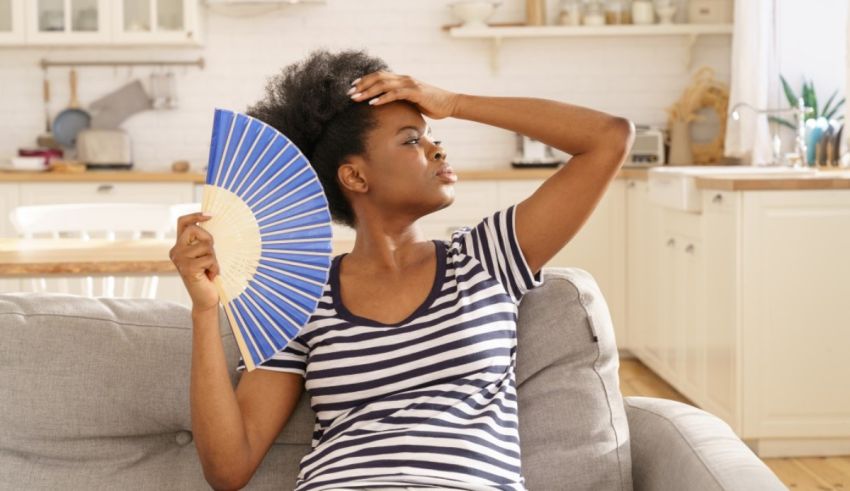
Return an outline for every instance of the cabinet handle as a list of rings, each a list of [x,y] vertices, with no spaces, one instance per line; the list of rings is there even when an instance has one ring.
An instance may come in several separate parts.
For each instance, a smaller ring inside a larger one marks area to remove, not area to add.
[[[712,198],[712,202],[715,203],[721,203],[723,200],[723,198],[721,194],[717,194]]]
[[[100,193],[105,192],[110,192],[114,187],[114,185],[110,184],[102,184],[104,185],[99,185],[96,191]]]
[[[627,185],[628,188],[634,188],[636,185],[635,181],[629,181]]]
[[[688,244],[685,249],[685,252],[690,254],[694,252],[695,248],[696,247],[692,244]]]
[[[676,240],[673,238],[668,239],[666,246],[671,247],[675,246]]]

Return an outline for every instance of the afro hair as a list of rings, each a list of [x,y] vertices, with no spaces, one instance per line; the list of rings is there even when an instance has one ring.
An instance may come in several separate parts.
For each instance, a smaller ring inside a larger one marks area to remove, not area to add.
[[[366,155],[366,135],[377,124],[367,103],[353,101],[347,93],[353,80],[375,71],[388,69],[386,63],[359,50],[351,50],[334,53],[318,49],[302,61],[288,65],[267,81],[265,97],[247,108],[247,114],[268,124],[287,136],[301,151],[313,167],[325,192],[333,221],[355,228],[356,219],[353,209],[343,194],[337,179],[337,169],[348,156]]]

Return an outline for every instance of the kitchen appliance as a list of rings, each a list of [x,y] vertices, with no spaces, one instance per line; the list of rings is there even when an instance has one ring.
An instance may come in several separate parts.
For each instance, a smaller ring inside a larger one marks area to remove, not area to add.
[[[647,126],[636,126],[634,142],[625,162],[626,165],[653,166],[663,165],[665,161],[664,134],[660,129]]]
[[[514,167],[555,167],[563,162],[554,156],[551,147],[539,141],[524,135],[517,134],[517,154],[510,164]]]
[[[87,170],[119,169],[131,169],[133,165],[131,155],[131,145],[130,138],[127,132],[119,129],[89,129],[80,132],[77,138],[77,159],[85,162]]]

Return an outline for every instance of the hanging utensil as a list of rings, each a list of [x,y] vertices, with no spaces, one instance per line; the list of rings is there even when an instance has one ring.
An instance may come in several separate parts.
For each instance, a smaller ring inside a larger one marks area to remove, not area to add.
[[[72,67],[69,75],[71,92],[69,106],[58,114],[54,120],[53,125],[53,135],[57,142],[63,146],[68,147],[75,147],[77,134],[81,131],[89,127],[91,122],[91,117],[88,112],[82,109],[77,98],[77,77],[76,70]]]
[[[59,149],[60,147],[53,136],[51,129],[51,122],[49,105],[50,101],[50,92],[49,81],[47,75],[47,69],[43,68],[43,98],[45,114],[45,132],[37,137],[36,142],[37,146],[42,148]]]

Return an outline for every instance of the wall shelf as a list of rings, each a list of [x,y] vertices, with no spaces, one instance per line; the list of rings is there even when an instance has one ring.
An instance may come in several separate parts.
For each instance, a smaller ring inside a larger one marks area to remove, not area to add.
[[[667,25],[655,24],[653,25],[617,25],[595,26],[535,26],[513,25],[496,25],[484,27],[472,27],[452,26],[446,28],[451,37],[465,39],[489,39],[491,43],[491,65],[495,73],[499,70],[499,53],[503,39],[532,38],[579,37],[595,37],[662,36],[685,36],[688,40],[688,55],[687,64],[690,68],[693,51],[693,46],[700,35],[731,35],[733,31],[733,24],[671,24]]]

